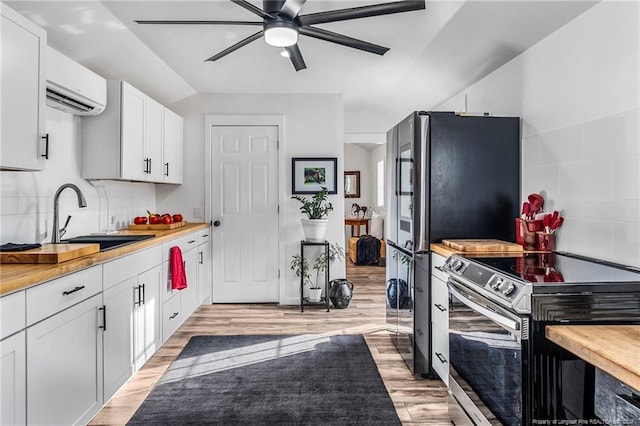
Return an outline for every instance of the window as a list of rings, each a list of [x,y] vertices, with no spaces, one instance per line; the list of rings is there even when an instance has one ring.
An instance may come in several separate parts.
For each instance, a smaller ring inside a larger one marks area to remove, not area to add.
[[[376,185],[377,191],[377,207],[384,207],[384,183],[385,179],[384,166],[384,160],[377,161]]]

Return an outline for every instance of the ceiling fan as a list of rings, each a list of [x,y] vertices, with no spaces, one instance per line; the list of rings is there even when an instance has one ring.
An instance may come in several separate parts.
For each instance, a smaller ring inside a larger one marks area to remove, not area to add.
[[[246,0],[230,0],[234,3],[260,17],[263,21],[206,21],[194,20],[186,21],[164,20],[134,20],[139,24],[217,25],[247,25],[262,26],[261,30],[207,59],[205,61],[215,61],[264,36],[266,43],[272,46],[281,47],[285,49],[296,71],[305,69],[306,65],[297,43],[299,34],[380,55],[384,55],[389,49],[385,47],[312,26],[318,24],[340,21],[426,9],[425,0],[407,0],[300,15],[299,12],[307,0],[263,0],[263,10]]]

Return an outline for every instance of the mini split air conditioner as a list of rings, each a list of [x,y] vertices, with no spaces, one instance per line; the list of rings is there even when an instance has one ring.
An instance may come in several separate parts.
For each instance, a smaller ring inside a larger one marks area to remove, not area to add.
[[[107,100],[106,80],[102,77],[54,49],[48,46],[47,53],[47,63],[46,102],[48,106],[76,115],[98,115],[105,109]]]

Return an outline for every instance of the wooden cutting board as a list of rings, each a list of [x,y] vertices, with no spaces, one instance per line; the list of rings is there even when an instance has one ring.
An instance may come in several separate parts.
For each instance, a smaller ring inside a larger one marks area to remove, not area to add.
[[[0,252],[0,263],[5,264],[54,264],[63,262],[100,252],[100,244],[44,244],[39,248],[17,252]]]
[[[449,240],[443,240],[442,244],[455,250],[466,252],[522,252],[523,248],[521,245],[514,243],[493,239],[453,239]]]
[[[128,225],[128,230],[166,230],[178,228],[186,226],[187,222],[183,221],[181,222],[176,222],[169,224],[139,224],[141,225],[132,224]]]

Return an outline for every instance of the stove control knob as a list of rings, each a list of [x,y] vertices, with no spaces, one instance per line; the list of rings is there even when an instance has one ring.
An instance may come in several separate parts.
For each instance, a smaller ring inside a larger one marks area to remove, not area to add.
[[[461,260],[457,259],[456,259],[452,262],[451,269],[456,272],[457,272],[461,270],[464,265],[464,264]]]
[[[503,278],[494,275],[490,280],[489,282],[492,289],[496,291],[499,291],[500,287],[501,286],[503,282]]]
[[[503,294],[506,296],[513,294],[516,289],[516,287],[514,283],[510,282],[509,281],[505,287],[501,289]]]

